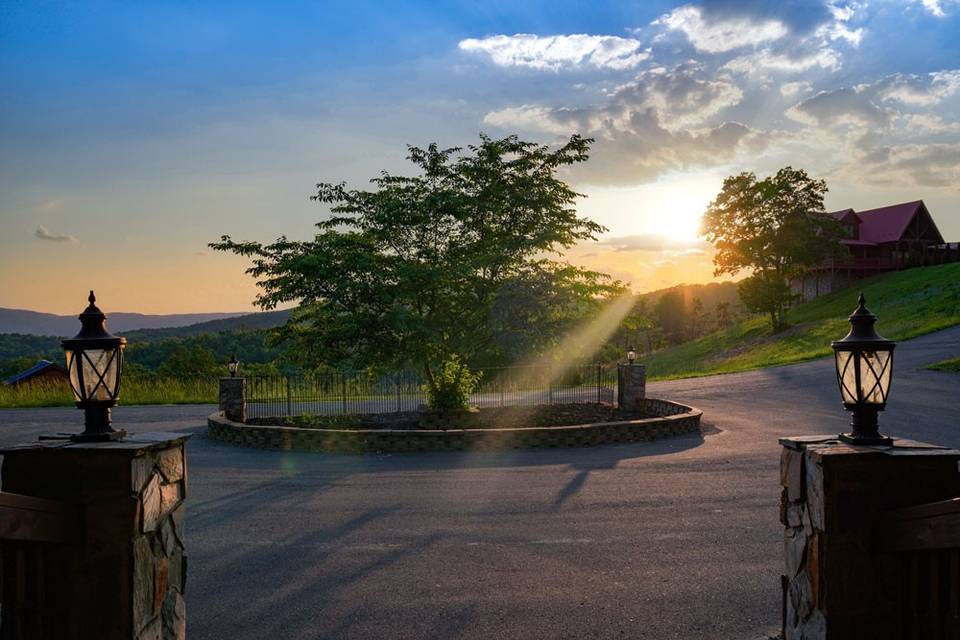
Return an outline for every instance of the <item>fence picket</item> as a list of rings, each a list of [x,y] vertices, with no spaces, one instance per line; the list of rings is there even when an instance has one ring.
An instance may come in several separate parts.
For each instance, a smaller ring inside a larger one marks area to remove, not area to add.
[[[376,375],[369,372],[339,371],[330,373],[247,376],[246,414],[252,418],[260,418],[305,415],[340,415],[400,412],[427,403],[427,388],[423,379],[415,372],[405,371]],[[516,366],[479,369],[480,381],[470,398],[470,405],[482,407],[531,406],[546,404],[598,403],[615,401],[617,384],[615,369],[598,364],[576,364],[557,366]]]

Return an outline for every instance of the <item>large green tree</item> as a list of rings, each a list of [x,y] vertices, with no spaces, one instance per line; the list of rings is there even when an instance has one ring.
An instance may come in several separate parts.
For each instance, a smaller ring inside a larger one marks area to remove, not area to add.
[[[707,239],[717,249],[714,256],[715,274],[736,274],[746,268],[753,273],[739,285],[741,298],[749,310],[769,314],[774,332],[786,328],[786,310],[794,299],[788,283],[842,248],[839,242],[840,228],[836,221],[824,211],[824,198],[827,188],[825,181],[812,178],[805,171],[787,166],[760,181],[752,171],[725,178],[720,194],[709,205],[704,216],[702,230]]]
[[[549,259],[551,254],[580,241],[592,239],[605,228],[577,214],[574,205],[580,196],[556,175],[562,167],[586,161],[591,140],[576,136],[556,149],[510,137],[495,140],[482,135],[478,145],[447,149],[410,147],[408,157],[418,171],[412,176],[381,175],[371,180],[372,189],[350,189],[343,183],[319,183],[313,200],[330,206],[331,217],[317,224],[319,231],[311,241],[295,241],[282,237],[270,244],[234,241],[227,235],[210,247],[253,258],[252,273],[262,290],[256,301],[265,310],[293,302],[297,307],[277,336],[306,366],[320,363],[360,368],[375,366],[416,366],[432,382],[441,364],[459,356],[471,365],[500,363],[547,346],[556,333],[597,308],[604,296],[619,292],[620,285],[603,275]]]

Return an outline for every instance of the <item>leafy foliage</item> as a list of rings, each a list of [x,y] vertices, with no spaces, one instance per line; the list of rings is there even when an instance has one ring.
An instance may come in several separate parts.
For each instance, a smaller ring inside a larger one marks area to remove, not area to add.
[[[604,227],[576,214],[574,204],[579,195],[555,175],[560,168],[587,160],[590,140],[575,136],[557,150],[512,137],[496,140],[481,135],[480,144],[464,148],[410,147],[408,157],[419,173],[408,178],[385,173],[371,180],[373,190],[348,189],[345,184],[319,183],[313,200],[331,205],[332,217],[317,224],[319,231],[311,241],[299,242],[282,237],[271,244],[238,242],[225,235],[210,247],[253,258],[251,273],[262,290],[255,302],[267,310],[288,302],[299,305],[284,326],[275,332],[275,340],[306,366],[325,363],[348,368],[416,366],[432,381],[436,367],[456,354],[473,365],[502,363],[546,347],[561,329],[577,321],[622,287],[605,276],[543,257],[580,241],[594,238]]]
[[[843,249],[838,241],[841,236],[841,226],[823,210],[823,201],[827,188],[825,181],[813,179],[803,170],[785,167],[772,176],[759,180],[753,172],[747,172],[725,178],[721,191],[708,207],[703,220],[703,233],[716,249],[714,258],[715,274],[735,274],[744,269],[752,269],[754,281],[741,288],[755,305],[753,309],[769,313],[774,330],[786,328],[785,311],[793,301],[787,283],[789,278],[799,276],[811,267]]]
[[[685,338],[687,326],[687,311],[684,298],[679,291],[670,291],[659,298],[654,307],[654,313],[660,325],[664,330],[670,342],[675,343],[681,342]]]
[[[435,410],[463,410],[468,408],[470,396],[480,380],[481,374],[472,372],[466,364],[457,356],[453,355],[439,366],[433,381],[428,390],[429,406]]]
[[[785,301],[790,301],[794,299],[789,286],[783,279],[769,272],[760,271],[741,281],[738,286],[739,295],[747,309],[754,312],[770,314],[771,326],[777,329],[783,328],[778,315]]]

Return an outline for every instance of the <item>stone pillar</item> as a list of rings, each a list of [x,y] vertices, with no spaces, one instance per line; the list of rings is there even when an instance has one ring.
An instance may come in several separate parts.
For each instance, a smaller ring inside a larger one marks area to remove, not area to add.
[[[239,422],[245,422],[245,378],[241,377],[220,377],[219,394],[219,409],[228,420]]]
[[[618,400],[620,408],[626,411],[639,411],[643,408],[645,397],[646,374],[645,365],[636,363],[632,364],[618,364]]]
[[[2,615],[3,637],[18,626],[17,616],[42,617],[43,637],[67,640],[90,638],[104,640],[172,640],[185,638],[185,615],[184,592],[187,565],[183,539],[184,501],[188,487],[184,442],[191,436],[177,433],[144,433],[131,435],[123,441],[100,443],[77,443],[61,440],[22,445],[3,450],[2,483],[3,491],[59,501],[75,506],[81,515],[80,529],[73,543],[50,545],[44,553],[45,601],[36,605],[38,610],[7,608],[5,599]],[[14,563],[3,559],[4,571],[14,570]]]
[[[862,447],[845,444],[830,436],[782,438],[780,519],[785,528],[784,625],[784,640],[808,640],[860,638],[878,640],[901,637],[899,619],[902,577],[898,577],[899,565],[896,556],[876,550],[877,519],[889,510],[952,498],[960,494],[959,451],[896,438],[893,446]]]

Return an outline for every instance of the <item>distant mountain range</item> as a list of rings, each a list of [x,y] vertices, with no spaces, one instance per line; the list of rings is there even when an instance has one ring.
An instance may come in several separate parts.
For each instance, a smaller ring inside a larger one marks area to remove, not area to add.
[[[281,325],[289,314],[288,310],[248,314],[228,313],[206,313],[157,315],[117,312],[108,314],[108,326],[111,332],[118,334],[133,332],[142,333],[155,333],[155,337],[166,335],[189,335],[197,333],[264,328]],[[64,316],[25,310],[0,308],[0,333],[64,337],[74,336],[81,327],[77,315]]]

